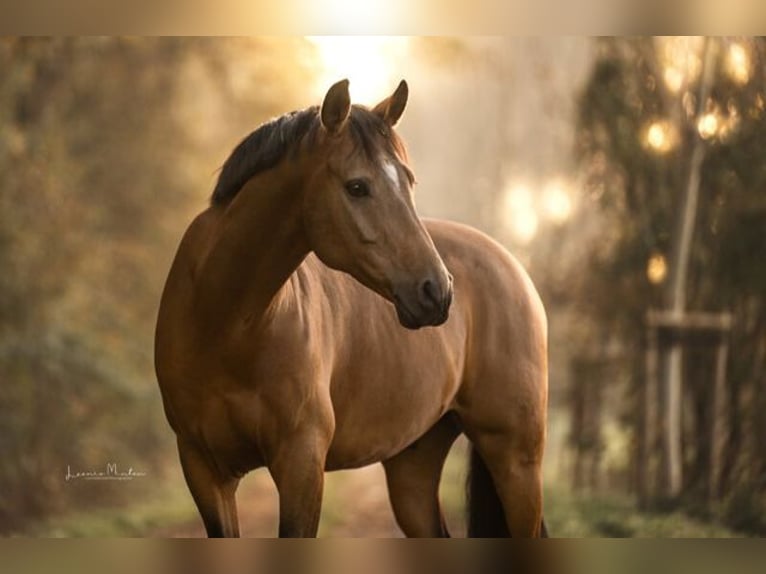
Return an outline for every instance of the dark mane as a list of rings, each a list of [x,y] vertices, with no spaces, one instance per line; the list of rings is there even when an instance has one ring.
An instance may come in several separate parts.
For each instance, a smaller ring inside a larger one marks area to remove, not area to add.
[[[304,110],[289,113],[261,125],[238,144],[224,164],[211,198],[211,203],[218,205],[228,203],[254,174],[273,168],[286,154],[291,148],[307,135],[315,132],[319,122],[317,105]]]
[[[224,163],[211,198],[212,205],[223,205],[231,201],[250,178],[259,173],[275,166],[305,138],[311,146],[314,142],[320,125],[318,105],[301,110],[289,113],[261,125],[238,144]],[[347,127],[356,143],[362,147],[365,154],[371,159],[382,148],[397,156],[406,164],[407,154],[403,142],[378,116],[362,106],[353,105]]]

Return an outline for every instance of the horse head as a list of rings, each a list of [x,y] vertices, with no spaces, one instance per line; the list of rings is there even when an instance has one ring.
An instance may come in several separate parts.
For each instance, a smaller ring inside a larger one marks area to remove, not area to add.
[[[371,109],[350,103],[347,79],[333,85],[326,94],[319,113],[321,124],[313,171],[305,196],[303,211],[304,226],[311,248],[328,267],[346,272],[394,304],[401,324],[410,329],[440,325],[447,319],[452,297],[452,279],[415,209],[413,191],[415,179],[407,161],[406,148],[394,129],[404,110],[408,95],[408,86],[403,80],[392,95]]]

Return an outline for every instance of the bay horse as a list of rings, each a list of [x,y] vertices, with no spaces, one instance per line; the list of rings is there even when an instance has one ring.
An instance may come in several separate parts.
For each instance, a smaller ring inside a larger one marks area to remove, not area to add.
[[[194,219],[181,241],[161,298],[155,341],[155,366],[167,419],[175,433],[183,473],[209,536],[239,536],[235,494],[240,478],[251,469],[267,466],[279,493],[279,537],[316,537],[322,499],[324,472],[383,462],[394,516],[406,536],[449,536],[437,496],[443,464],[454,440],[463,432],[471,442],[469,536],[537,536],[543,534],[541,465],[546,433],[547,389],[547,325],[543,305],[523,267],[496,242],[470,227],[445,221],[420,221],[413,205],[414,178],[402,140],[393,129],[405,109],[409,89],[403,80],[393,94],[371,109],[350,103],[347,79],[330,87],[321,105],[284,115],[258,128],[236,147],[222,168],[208,208]]]

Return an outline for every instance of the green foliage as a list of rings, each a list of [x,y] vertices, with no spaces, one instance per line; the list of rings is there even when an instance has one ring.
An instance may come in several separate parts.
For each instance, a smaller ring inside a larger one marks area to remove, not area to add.
[[[700,70],[675,92],[666,85],[667,59],[660,40],[648,38],[600,40],[594,70],[580,100],[576,154],[585,175],[586,201],[601,224],[601,239],[594,243],[581,280],[570,301],[581,318],[605,338],[619,341],[623,349],[622,368],[630,375],[623,412],[626,424],[637,425],[641,410],[638,390],[643,378],[643,316],[649,308],[663,307],[668,301],[667,285],[653,285],[647,278],[647,263],[652,254],[661,254],[672,264],[672,244],[677,237],[681,198],[688,181],[692,149],[698,137]],[[766,393],[766,268],[763,264],[766,244],[766,167],[759,158],[766,156],[766,65],[766,41],[760,38],[737,41],[749,56],[750,64],[745,82],[729,72],[730,47],[735,40],[715,39],[709,101],[703,102],[702,110],[718,118],[717,133],[704,141],[705,152],[687,288],[687,309],[703,311],[732,311],[734,318],[728,373],[730,436],[725,451],[724,492],[730,492],[750,480],[761,494],[766,486],[766,448],[756,436],[765,436],[761,413]],[[707,492],[699,469],[705,455],[707,422],[701,418],[687,420],[686,492]],[[670,126],[673,141],[663,149],[648,142],[648,128],[658,121]],[[687,382],[692,391],[705,398],[706,372]],[[696,505],[693,495],[687,504]]]
[[[82,39],[1,39],[0,44],[0,203],[0,447],[0,533],[18,531],[28,520],[77,507],[117,503],[153,488],[149,480],[126,489],[118,483],[84,486],[64,482],[67,465],[79,470],[102,469],[110,461],[146,472],[157,481],[168,464],[177,464],[172,433],[166,424],[153,371],[153,334],[158,300],[176,245],[191,217],[205,206],[218,167],[245,132],[287,106],[308,104],[294,101],[306,79],[301,42],[284,41],[277,47],[297,56],[289,74],[269,54],[277,41],[86,38]]]
[[[766,497],[757,484],[746,483],[737,486],[734,492],[729,498],[724,511],[724,516],[728,524],[740,531],[759,536],[766,534]]]
[[[574,493],[561,486],[546,489],[546,518],[552,537],[605,537],[620,538],[627,537],[650,538],[679,537],[685,538],[706,537],[729,537],[737,535],[724,526],[694,519],[682,511],[649,513],[636,511],[632,499],[613,494],[596,494],[586,495]]]

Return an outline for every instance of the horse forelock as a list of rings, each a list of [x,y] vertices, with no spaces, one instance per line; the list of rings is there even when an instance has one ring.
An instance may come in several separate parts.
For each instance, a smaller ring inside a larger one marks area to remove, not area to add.
[[[223,164],[210,202],[216,205],[227,204],[253,176],[274,167],[304,141],[309,146],[315,145],[320,124],[318,105],[303,110],[291,112],[261,125],[238,144]],[[359,147],[369,161],[374,161],[384,153],[392,156],[403,165],[411,182],[413,178],[409,167],[407,150],[401,138],[380,117],[364,106],[353,105],[348,120],[348,129],[355,145]]]
[[[411,185],[415,183],[414,174],[410,166],[407,149],[403,140],[382,118],[364,106],[352,106],[349,122],[352,136],[355,143],[366,156],[367,160],[373,163],[381,164],[382,171],[386,174],[386,163],[397,163],[404,171]]]
[[[349,119],[350,128],[356,143],[362,147],[369,160],[373,161],[384,152],[391,155],[401,163],[407,165],[409,160],[405,144],[396,132],[379,116],[366,107],[356,105],[352,107]]]

